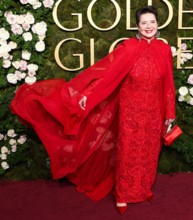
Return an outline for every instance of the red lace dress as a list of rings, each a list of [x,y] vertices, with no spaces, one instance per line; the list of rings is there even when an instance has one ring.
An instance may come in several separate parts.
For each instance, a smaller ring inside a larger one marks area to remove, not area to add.
[[[59,79],[43,80],[31,85],[23,84],[17,91],[11,105],[11,110],[20,117],[23,122],[33,127],[46,149],[50,158],[51,170],[54,179],[66,176],[71,182],[77,185],[77,190],[83,192],[90,198],[96,201],[104,197],[116,186],[115,194],[118,202],[137,202],[145,200],[152,195],[151,188],[155,178],[164,122],[166,118],[175,118],[175,93],[172,72],[172,59],[170,46],[155,38],[149,43],[143,39],[140,41],[134,38],[125,41],[112,52],[94,65],[88,68],[69,82]],[[78,102],[83,94],[88,95],[87,103],[85,111],[81,109]]]
[[[163,112],[161,111],[163,103],[162,99],[163,95],[162,82],[164,78],[160,73],[158,68],[156,67],[150,52],[150,48],[148,46],[142,53],[140,58],[134,66],[132,70],[128,75],[121,88],[119,95],[119,132],[117,152],[116,185],[116,196],[118,202],[139,202],[144,200],[148,197],[152,195],[151,189],[155,178],[159,155],[161,147],[161,140],[163,129]]]

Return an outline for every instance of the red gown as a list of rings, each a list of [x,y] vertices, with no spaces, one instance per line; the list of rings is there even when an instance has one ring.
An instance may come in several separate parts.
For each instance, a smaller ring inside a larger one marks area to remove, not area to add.
[[[53,178],[60,178],[66,176],[69,180],[77,185],[77,190],[83,192],[92,199],[96,201],[104,197],[116,186],[115,194],[118,202],[137,202],[142,201],[152,194],[151,189],[155,178],[158,158],[161,146],[161,140],[165,118],[175,118],[175,95],[172,71],[172,59],[170,47],[161,41],[155,39],[148,43],[145,39],[139,40],[134,38],[125,41],[110,54],[92,66],[85,70],[69,82],[60,79],[44,80],[31,85],[22,85],[18,90],[14,99],[11,104],[11,110],[20,117],[23,122],[33,127],[46,149],[50,158]],[[78,102],[83,94],[88,97],[85,111],[79,107]]]

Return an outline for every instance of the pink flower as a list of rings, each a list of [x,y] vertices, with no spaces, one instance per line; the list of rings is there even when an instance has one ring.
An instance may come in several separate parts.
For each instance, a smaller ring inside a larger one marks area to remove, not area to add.
[[[187,48],[187,47],[186,43],[182,43],[181,46],[181,50],[186,50]]]
[[[30,24],[24,23],[23,22],[22,27],[25,31],[29,31],[30,27]]]
[[[25,71],[27,68],[27,62],[25,60],[21,60],[20,63],[19,69],[23,71]]]
[[[18,24],[13,24],[15,25],[11,25],[11,30],[16,36],[16,34],[20,35],[24,32],[23,31],[22,27]]]
[[[11,12],[7,12],[9,13],[6,13],[6,16],[5,14],[7,22],[12,25],[17,23],[17,15],[15,15]]]
[[[44,7],[48,8],[52,8],[53,4],[54,4],[54,0],[44,0],[43,3]]]
[[[28,0],[20,0],[21,4],[28,4]]]

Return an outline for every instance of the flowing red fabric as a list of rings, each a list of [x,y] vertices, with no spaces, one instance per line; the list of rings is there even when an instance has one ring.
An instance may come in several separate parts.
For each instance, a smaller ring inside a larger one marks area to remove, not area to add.
[[[76,77],[67,83],[62,79],[43,80],[31,85],[24,84],[17,90],[16,95],[10,106],[12,111],[19,116],[23,123],[32,126],[40,138],[46,149],[50,158],[53,178],[60,178],[66,176],[69,180],[77,185],[77,190],[84,193],[93,200],[97,201],[107,195],[112,189],[115,183],[116,176],[115,173],[116,169],[117,151],[116,151],[118,131],[119,109],[119,95],[120,89],[133,68],[145,50],[149,47],[155,65],[159,70],[163,79],[160,83],[163,92],[160,98],[162,104],[160,107],[162,118],[162,125],[165,118],[175,118],[175,107],[173,103],[174,97],[174,90],[172,74],[172,63],[170,47],[161,41],[155,39],[149,43],[145,40],[138,40],[134,38],[125,41],[120,45],[111,53],[95,64],[82,72]],[[78,102],[83,95],[87,95],[87,103],[85,111],[80,108]]]

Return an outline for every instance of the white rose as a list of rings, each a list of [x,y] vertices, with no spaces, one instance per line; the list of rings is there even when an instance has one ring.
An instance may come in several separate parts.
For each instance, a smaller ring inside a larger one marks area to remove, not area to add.
[[[20,80],[25,78],[26,77],[26,73],[23,72],[22,74],[20,71],[16,70],[15,72],[15,76],[16,75],[18,80],[20,81]]]
[[[189,90],[190,93],[193,97],[193,87],[190,89]]]
[[[14,139],[10,139],[9,142],[10,145],[12,145],[16,144],[16,140]]]
[[[46,35],[38,35],[38,39],[41,41],[43,41],[45,39]]]
[[[45,22],[43,21],[41,22],[39,22],[33,25],[32,28],[33,33],[34,33],[38,35],[45,35],[45,34],[47,30],[47,26]]]
[[[24,32],[23,31],[22,27],[18,24],[14,24],[12,25],[11,26],[11,31],[16,35],[20,35]]]
[[[20,61],[15,61],[13,62],[12,63],[12,64],[15,69],[19,69],[20,65]]]
[[[7,136],[10,137],[15,137],[16,135],[14,129],[9,129],[7,132]]]
[[[10,45],[9,45],[5,43],[4,44],[0,46],[0,53],[3,54],[8,54],[11,50],[11,49]]]
[[[27,75],[28,73],[28,77],[29,75],[31,77],[36,75],[36,72],[34,71],[28,71]]]
[[[36,9],[41,7],[42,5],[42,3],[41,2],[37,2],[37,3],[32,5],[33,9]]]
[[[8,45],[9,45],[11,49],[16,49],[17,47],[17,43],[12,41],[10,41]]]
[[[27,32],[23,34],[22,37],[23,37],[25,41],[31,41],[33,38],[32,34],[29,32]]]
[[[28,2],[28,0],[20,0],[21,4],[27,4]]]
[[[26,135],[21,135],[19,139],[16,141],[20,144],[24,144],[26,141],[27,140]]]
[[[14,152],[18,151],[17,150],[17,146],[16,145],[12,145],[11,147],[11,151]]]
[[[4,154],[8,153],[9,150],[8,149],[6,146],[2,146],[4,147],[1,147],[1,153]]]
[[[12,25],[16,24],[17,22],[17,18],[18,16],[13,14],[12,12],[8,12],[6,15],[6,19],[9,24]]]
[[[36,82],[36,77],[34,76],[32,77],[28,76],[25,78],[25,82],[30,85]]]
[[[0,140],[3,140],[4,136],[4,135],[0,133]]]
[[[35,20],[34,16],[32,14],[28,12],[25,17],[25,23],[31,25],[29,24],[34,24]]]
[[[10,35],[8,31],[5,30],[5,28],[0,28],[0,40],[6,41],[5,40],[9,39]]]
[[[38,65],[34,64],[29,64],[27,67],[28,70],[34,72],[32,71],[37,71],[38,69]]]
[[[184,86],[179,89],[179,94],[182,96],[186,96],[188,94],[188,90],[187,87]]]
[[[26,60],[30,60],[31,54],[31,53],[26,50],[23,50],[22,53],[22,59]]]
[[[44,41],[40,41],[36,43],[35,47],[36,51],[41,52],[45,50],[45,45]]]
[[[18,78],[15,74],[11,73],[10,73],[8,74],[7,75],[7,81],[12,84],[16,84],[18,79]]]
[[[44,7],[48,8],[52,8],[53,4],[54,4],[54,0],[44,0],[43,3]]]
[[[19,15],[17,18],[17,23],[19,24],[23,24],[25,20],[25,15]]]
[[[176,47],[172,46],[171,47],[172,55],[173,57],[177,55],[177,51]]]
[[[9,60],[3,60],[3,67],[5,68],[9,68],[11,65],[11,61]]]
[[[20,63],[19,69],[23,71],[27,70],[27,62],[25,60],[21,60]]]
[[[4,161],[4,162],[1,163],[2,168],[6,170],[6,169],[10,168],[9,167],[8,163]]]
[[[181,102],[185,101],[184,96],[179,96],[178,101]]]
[[[185,55],[186,59],[190,60],[191,58],[192,60],[193,54],[189,53],[186,53]]]
[[[193,85],[193,74],[190,74],[187,81],[189,84]]]
[[[8,159],[7,158],[7,154],[3,154],[2,152],[1,157],[1,159],[4,160]]]
[[[25,31],[29,31],[30,27],[30,24],[24,23],[23,22],[22,27]]]
[[[189,103],[191,105],[193,105],[193,98],[190,98]]]

